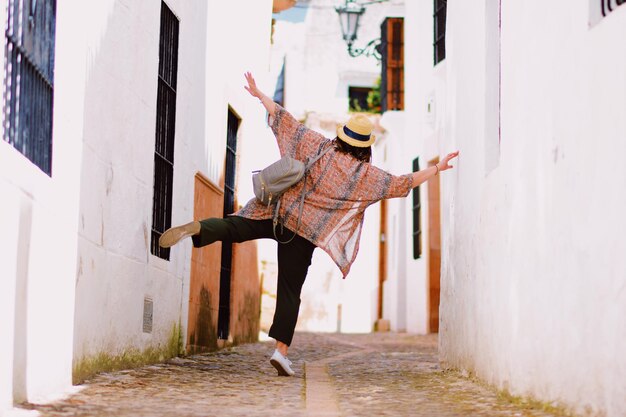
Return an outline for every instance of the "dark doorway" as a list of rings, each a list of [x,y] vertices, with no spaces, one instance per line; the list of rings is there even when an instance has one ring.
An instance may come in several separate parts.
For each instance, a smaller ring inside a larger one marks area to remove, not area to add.
[[[225,217],[235,211],[235,192],[236,158],[237,135],[240,119],[230,107],[228,111],[227,134],[225,169],[224,198],[223,215]],[[220,290],[218,320],[218,335],[219,339],[228,339],[229,332],[230,312],[230,296],[232,267],[233,245],[224,242],[222,245],[221,264],[220,279]]]

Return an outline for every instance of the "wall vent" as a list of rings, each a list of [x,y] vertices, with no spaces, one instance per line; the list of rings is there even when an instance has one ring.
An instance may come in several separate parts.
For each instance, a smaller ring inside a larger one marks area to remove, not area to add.
[[[152,333],[153,321],[153,300],[149,297],[144,298],[143,317],[143,333]]]

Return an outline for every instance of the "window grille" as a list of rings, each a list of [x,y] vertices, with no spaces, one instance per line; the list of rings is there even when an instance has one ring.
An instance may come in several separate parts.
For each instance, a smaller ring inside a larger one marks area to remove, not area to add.
[[[413,242],[413,259],[420,259],[422,252],[422,238],[421,215],[420,185],[412,190],[412,200],[413,228],[412,232]],[[419,171],[419,158],[415,158],[413,161],[413,172]]]
[[[56,21],[56,0],[8,0],[5,38],[5,57],[3,106],[4,110],[3,129],[3,138],[50,177],[52,162],[52,134],[53,112],[55,33]]]
[[[591,27],[600,22],[603,18],[607,16],[614,11],[620,6],[626,3],[626,0],[589,0],[589,26]]]
[[[440,62],[445,59],[445,44],[446,22],[446,18],[447,0],[434,0],[434,12],[433,16],[434,22],[434,65],[436,65]]]
[[[626,0],[600,0],[600,5],[602,13],[603,18],[604,17],[609,13],[613,11],[616,7],[626,3]]]
[[[170,248],[162,248],[158,245],[158,241],[163,232],[171,227],[173,180],[175,125],[179,29],[179,21],[163,1],[161,8],[161,20],[159,50],[159,58],[156,125],[155,154],[153,210],[153,217],[151,237],[151,254],[169,261]]]
[[[236,168],[236,156],[237,136],[240,120],[234,112],[229,108],[228,112],[225,175],[224,196],[224,204],[223,215],[225,217],[235,211],[235,190]],[[232,266],[232,258],[233,254],[232,245],[223,242],[222,247],[220,281],[220,290],[218,320],[218,337],[221,339],[228,339],[229,332],[230,310],[230,297]]]
[[[239,126],[239,119],[235,113],[230,109],[228,110],[227,133],[226,155],[225,174],[225,189],[224,212],[224,216],[228,215],[234,212],[234,206],[236,163],[237,134]]]
[[[381,59],[382,63],[381,86],[381,100],[382,112],[393,110],[404,110],[404,62],[403,27],[403,18],[386,18],[381,26]]]

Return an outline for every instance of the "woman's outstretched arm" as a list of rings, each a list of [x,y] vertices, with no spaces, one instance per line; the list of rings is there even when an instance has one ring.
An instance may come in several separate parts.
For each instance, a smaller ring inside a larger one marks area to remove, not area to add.
[[[246,72],[245,77],[249,85],[243,87],[254,97],[258,98],[265,108],[270,116],[274,117],[276,110],[276,105],[274,101],[259,90],[253,77],[250,72]]]
[[[453,165],[449,164],[450,160],[458,156],[459,150],[448,154],[439,162],[435,165],[432,166],[413,173],[412,176],[412,187],[414,188],[418,186],[432,177],[436,175],[440,172],[453,168]]]

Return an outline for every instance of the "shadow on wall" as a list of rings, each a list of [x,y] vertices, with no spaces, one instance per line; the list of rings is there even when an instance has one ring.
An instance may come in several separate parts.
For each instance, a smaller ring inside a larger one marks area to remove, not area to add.
[[[257,241],[234,244],[234,267],[232,277],[231,309],[230,330],[232,340],[234,344],[254,342],[258,341],[260,327],[261,305],[261,285],[258,264]]]
[[[217,331],[215,325],[216,320],[214,320],[211,305],[211,297],[209,292],[205,286],[202,286],[200,293],[200,300],[196,321],[196,325],[189,335],[189,344],[187,348],[187,354],[194,354],[218,349],[217,348]]]
[[[16,275],[17,279],[15,291],[14,334],[13,367],[13,397],[16,402],[22,401],[27,399],[27,352],[28,342],[27,338],[28,330],[28,318],[27,314],[28,306],[28,282],[29,248],[31,238],[32,216],[32,202],[22,198],[20,204],[19,236],[18,239],[16,263]]]
[[[237,319],[238,323],[236,333],[232,335],[234,344],[249,343],[257,342],[260,329],[260,299],[259,295],[252,292],[246,292],[243,296],[243,303],[237,312]]]

